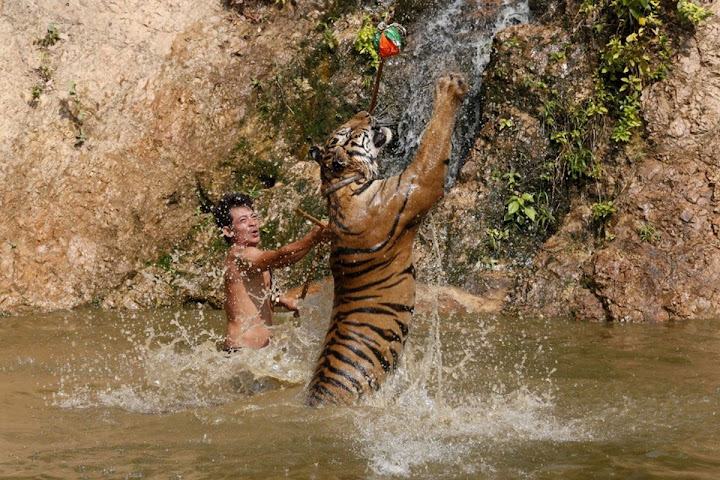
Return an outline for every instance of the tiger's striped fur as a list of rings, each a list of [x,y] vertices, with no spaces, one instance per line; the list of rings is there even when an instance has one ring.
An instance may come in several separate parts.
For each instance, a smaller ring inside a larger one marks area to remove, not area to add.
[[[422,220],[431,208],[443,195],[456,113],[467,88],[461,76],[450,74],[439,80],[435,86],[434,110],[417,153],[411,164],[399,175],[380,180],[372,179],[377,175],[376,156],[392,137],[389,129],[376,126],[373,118],[366,112],[359,113],[337,130],[323,148],[313,147],[310,154],[320,163],[323,190],[327,197],[331,228],[333,233],[330,260],[334,281],[334,298],[332,318],[314,376],[308,387],[308,405],[326,403],[351,404],[369,391],[377,390],[386,378],[398,365],[410,326],[415,300],[415,272],[413,264],[413,242]]]

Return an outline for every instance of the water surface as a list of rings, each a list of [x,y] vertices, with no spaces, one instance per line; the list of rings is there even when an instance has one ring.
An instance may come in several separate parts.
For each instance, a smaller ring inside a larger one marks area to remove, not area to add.
[[[1,478],[473,478],[717,478],[720,473],[720,336],[717,319],[662,325],[572,323],[558,319],[477,317],[417,318],[401,370],[378,395],[357,407],[304,408],[302,394],[321,344],[327,316],[306,306],[302,323],[283,316],[270,347],[260,352],[220,353],[213,347],[223,329],[223,313],[210,310],[162,310],[123,314],[89,310],[2,319],[0,323]]]

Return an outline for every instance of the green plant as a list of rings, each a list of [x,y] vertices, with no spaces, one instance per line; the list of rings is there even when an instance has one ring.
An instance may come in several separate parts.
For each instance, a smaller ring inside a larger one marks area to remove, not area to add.
[[[486,231],[487,236],[486,243],[490,250],[495,251],[499,250],[501,243],[509,238],[509,230],[507,229],[499,230],[501,229],[492,229],[488,228]]]
[[[553,52],[555,53],[551,53],[549,57],[550,61],[555,62],[561,62],[566,60],[566,56],[565,52]]]
[[[532,205],[534,202],[534,196],[530,193],[524,193],[520,195],[512,195],[506,200],[507,210],[503,220],[508,221],[512,221],[519,225],[523,225],[528,220],[535,222],[537,214],[536,210]]]
[[[707,10],[693,1],[694,0],[679,0],[677,4],[677,11],[680,21],[689,22],[696,25],[703,21],[713,14],[711,11]]]
[[[507,128],[511,131],[514,127],[514,122],[510,119],[501,118],[499,121],[499,131],[501,131]]]
[[[639,93],[633,92],[632,94],[622,99],[619,105],[620,114],[615,128],[611,136],[612,139],[618,142],[625,142],[629,141],[632,131],[643,124],[640,115],[641,106]]]
[[[77,132],[74,147],[81,147],[87,140],[84,123],[85,118],[87,113],[84,105],[76,89],[76,83],[71,80],[68,84],[69,87],[68,98],[65,103],[68,112],[75,125]]]
[[[334,19],[330,18],[326,21],[322,21],[317,24],[316,30],[322,32],[323,36],[322,45],[326,47],[329,51],[334,52],[338,45],[338,42],[331,29],[329,28],[333,20]]]
[[[643,242],[653,243],[661,238],[661,233],[657,231],[656,227],[653,223],[649,222],[644,222],[639,232],[640,237]]]
[[[613,205],[613,201],[608,201],[606,202],[598,202],[591,205],[594,220],[597,221],[605,222],[616,210]]]
[[[554,224],[556,220],[552,212],[549,196],[546,192],[541,192],[537,194],[537,216],[535,222],[539,230],[546,231],[550,225]]]
[[[379,66],[380,60],[379,54],[376,50],[373,44],[373,38],[377,30],[370,17],[365,17],[363,20],[363,25],[358,32],[354,44],[355,52],[366,59],[367,69],[377,70]]]
[[[506,182],[508,189],[513,190],[519,186],[519,181],[522,177],[522,175],[516,172],[512,171],[502,175],[502,177]]]
[[[41,39],[36,41],[35,43],[45,48],[52,46],[60,40],[59,32],[54,23],[50,23],[47,28],[45,36]]]
[[[152,264],[170,273],[173,269],[172,265],[175,263],[172,255],[167,253],[161,255],[156,262]]]
[[[31,91],[31,95],[33,100],[37,100],[41,96],[45,89],[44,85],[39,84],[32,87]]]
[[[507,48],[518,48],[518,50],[521,46],[519,39],[515,36],[505,41],[504,40],[503,45]]]
[[[83,126],[80,126],[75,138],[76,140],[74,146],[76,147],[80,147],[87,141],[87,137]]]
[[[48,83],[52,77],[53,70],[51,64],[51,56],[45,48],[41,49],[39,54],[38,59],[40,65],[36,70],[43,82]]]

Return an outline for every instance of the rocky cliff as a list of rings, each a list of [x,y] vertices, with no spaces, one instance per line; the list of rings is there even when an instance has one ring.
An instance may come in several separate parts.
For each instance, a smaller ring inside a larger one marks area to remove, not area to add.
[[[613,235],[600,241],[585,238],[597,225],[587,204],[574,203],[557,232],[544,243],[533,261],[533,271],[518,290],[517,300],[525,309],[546,311],[550,313],[571,313],[580,318],[628,321],[661,321],[717,315],[720,311],[720,187],[717,182],[720,169],[720,61],[720,4],[714,2],[705,6],[716,14],[678,45],[668,77],[643,89],[642,102],[646,130],[643,136],[614,154],[610,184],[603,187],[612,191],[614,214],[603,228]]]
[[[0,211],[0,313],[67,308],[97,300],[150,262],[155,262],[197,224],[196,186],[200,175],[218,175],[218,163],[235,145],[243,131],[257,128],[244,118],[254,90],[253,78],[266,78],[289,61],[306,35],[314,28],[319,12],[313,8],[281,9],[255,4],[247,17],[217,2],[192,3],[175,1],[119,2],[100,0],[74,1],[64,2],[0,2],[0,43],[4,71],[0,81],[0,104],[4,113],[0,121]],[[224,188],[221,175],[216,188]]]
[[[0,313],[70,308],[92,302],[110,307],[140,308],[194,301],[220,302],[219,264],[224,252],[207,210],[208,202],[228,189],[246,189],[256,194],[272,241],[285,241],[306,226],[290,213],[296,204],[320,214],[323,206],[313,195],[318,182],[315,166],[303,161],[307,135],[321,138],[344,115],[366,105],[359,64],[342,71],[365,13],[332,3],[312,5],[245,4],[244,11],[218,3],[148,2],[133,4],[90,0],[82,2],[30,4],[0,3],[3,59],[7,59],[0,97],[4,110],[0,148],[4,161],[0,166]],[[717,14],[690,31],[680,32],[668,76],[641,90],[645,129],[621,147],[598,141],[594,154],[604,159],[602,180],[556,186],[532,198],[541,221],[507,216],[507,197],[541,187],[529,183],[533,172],[558,152],[547,132],[547,92],[562,91],[575,99],[587,97],[592,89],[592,47],[576,40],[564,4],[535,6],[548,9],[534,25],[513,27],[496,36],[493,59],[483,78],[483,125],[457,182],[434,214],[433,231],[422,231],[418,250],[421,266],[441,262],[449,282],[483,295],[511,291],[504,308],[589,319],[655,321],[720,314],[720,206],[718,199],[720,88],[720,8],[717,0],[704,6]],[[610,213],[599,223],[593,205],[605,205]],[[305,276],[301,271],[285,278],[295,284]],[[433,251],[430,238],[437,232],[440,252]]]

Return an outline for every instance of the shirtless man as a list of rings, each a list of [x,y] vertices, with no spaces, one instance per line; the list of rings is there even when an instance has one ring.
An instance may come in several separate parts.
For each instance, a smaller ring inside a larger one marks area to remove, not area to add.
[[[296,302],[281,295],[273,302],[271,288],[271,269],[287,266],[300,260],[316,244],[330,238],[330,229],[317,227],[309,234],[276,250],[263,250],[259,248],[260,240],[260,224],[249,197],[239,193],[224,195],[215,210],[215,220],[225,239],[231,246],[226,261],[226,270],[224,278],[226,299],[225,308],[227,319],[227,334],[223,349],[231,351],[244,347],[259,349],[267,345],[272,335],[267,327],[272,325],[273,304],[284,307],[298,314]]]

